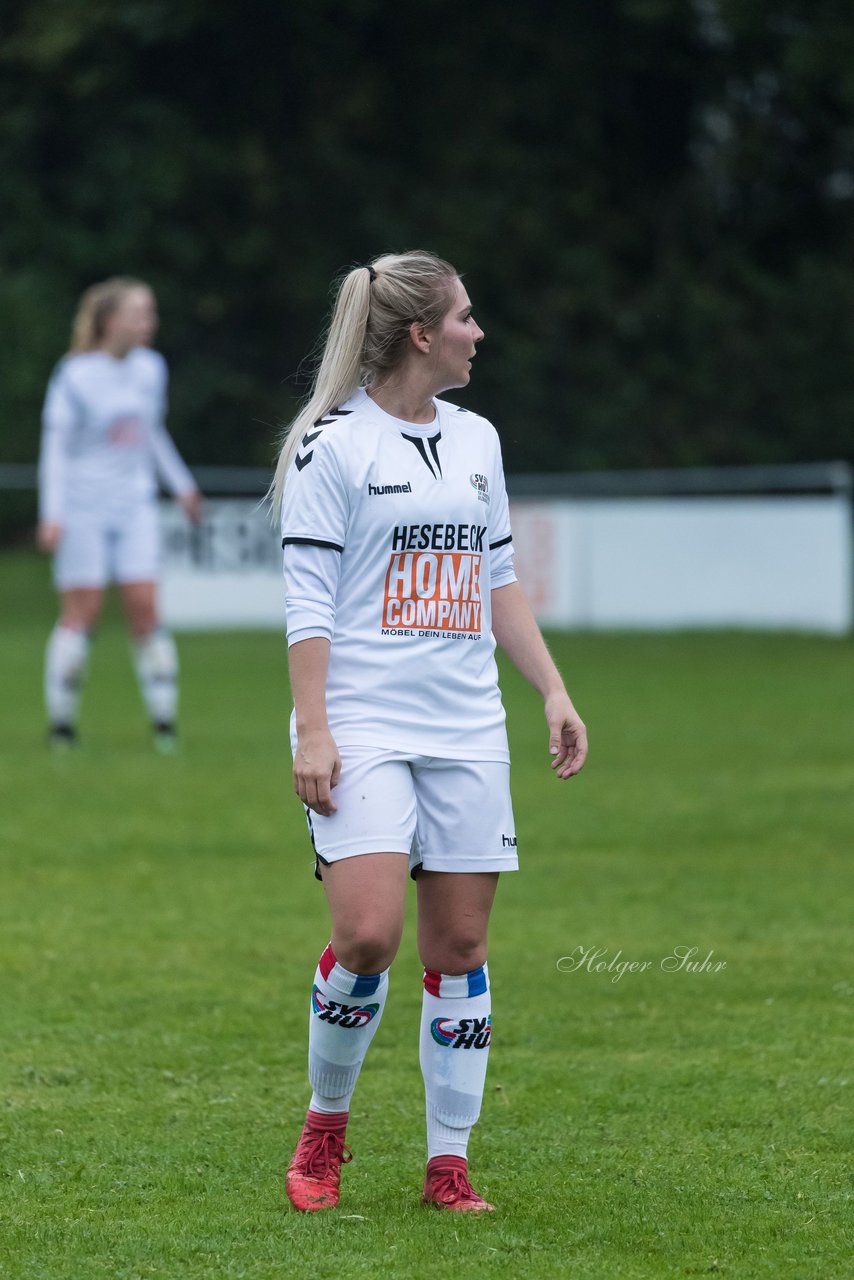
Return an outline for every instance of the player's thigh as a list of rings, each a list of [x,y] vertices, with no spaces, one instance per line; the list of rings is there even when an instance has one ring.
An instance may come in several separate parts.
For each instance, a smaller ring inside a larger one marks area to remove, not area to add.
[[[71,519],[65,525],[53,559],[53,576],[55,585],[61,596],[67,593],[87,591],[103,591],[109,580],[110,532],[95,520]]]
[[[60,624],[68,629],[85,632],[92,629],[100,616],[104,593],[102,589],[97,587],[79,587],[60,591]]]
[[[368,854],[380,853],[409,854],[413,843],[417,818],[415,792],[410,765],[399,754],[376,747],[339,746],[341,769],[338,783],[332,793],[337,811],[327,817],[305,810],[313,847],[322,867]]]
[[[402,931],[410,858],[416,823],[415,793],[410,766],[401,756],[372,747],[364,748],[341,746],[341,777],[333,792],[337,811],[327,817],[305,810],[317,861],[316,875],[322,879],[333,922],[333,949],[347,968],[346,953],[359,965],[354,971],[377,971],[364,965],[385,966],[396,951]]]
[[[409,867],[408,857],[401,853],[369,853],[335,862],[323,868],[322,879],[332,921],[332,948],[339,961],[353,973],[375,973],[388,967],[397,953],[403,930]]]
[[[471,971],[486,963],[488,927],[498,881],[498,872],[461,873],[422,871],[417,876],[419,954],[425,968],[448,974],[459,974]]]
[[[510,790],[509,763],[498,761],[431,759],[414,765],[413,772],[416,790],[418,813],[413,863],[416,870],[457,873],[480,873],[516,870],[518,866],[515,829]]]
[[[158,623],[157,598],[157,586],[156,581],[121,581],[119,587],[124,611],[129,628],[134,636],[145,636],[156,630]]]
[[[140,503],[131,508],[116,533],[113,549],[113,569],[115,578],[120,585],[142,583],[149,584],[157,581],[159,569],[159,535],[158,512],[155,503]]]

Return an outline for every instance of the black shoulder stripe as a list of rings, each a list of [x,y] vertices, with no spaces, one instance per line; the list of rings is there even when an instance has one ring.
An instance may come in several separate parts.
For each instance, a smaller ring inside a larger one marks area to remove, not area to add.
[[[494,550],[502,546],[509,544],[512,540],[512,535],[510,534],[504,538],[489,544],[489,549]]]
[[[313,425],[319,429],[306,432],[302,438],[299,446],[304,449],[313,443],[322,433],[323,426],[327,424],[327,420],[322,419]],[[299,472],[312,460],[314,450],[312,449],[305,453],[296,453],[294,460],[296,466]]]
[[[313,423],[315,430],[307,431],[302,438],[301,447],[306,448],[316,440],[322,433],[322,429],[333,422],[339,417],[351,414],[353,411],[335,408]],[[313,450],[304,454],[298,453],[295,458],[297,468],[300,472],[311,460],[313,456]]]
[[[313,425],[315,430],[306,432],[301,441],[301,447],[306,448],[322,434],[322,429],[339,417],[351,414],[353,411],[336,408],[329,411],[328,414],[316,420]],[[313,458],[313,449],[307,453],[295,455],[295,464],[300,472]]]
[[[346,416],[350,415],[354,411],[342,409],[337,407],[328,411],[326,415],[318,419],[314,422],[314,426],[322,426],[329,425],[337,417]]]
[[[303,537],[283,537],[282,542],[283,549],[287,545],[308,545],[333,549],[339,552],[343,552],[344,548],[340,545],[331,541],[319,539]]]

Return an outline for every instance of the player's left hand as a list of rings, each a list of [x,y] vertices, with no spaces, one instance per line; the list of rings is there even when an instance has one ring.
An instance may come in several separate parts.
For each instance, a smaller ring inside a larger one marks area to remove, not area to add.
[[[197,488],[187,493],[179,495],[178,500],[186,516],[192,523],[197,524],[201,519],[203,507],[203,498],[201,493]]]
[[[39,549],[52,554],[57,548],[64,532],[61,523],[51,521],[41,521],[38,526],[36,538]]]
[[[572,777],[582,769],[588,753],[587,728],[576,711],[567,693],[561,692],[549,695],[545,701],[545,713],[549,729],[549,751],[554,758],[550,766],[561,779]]]

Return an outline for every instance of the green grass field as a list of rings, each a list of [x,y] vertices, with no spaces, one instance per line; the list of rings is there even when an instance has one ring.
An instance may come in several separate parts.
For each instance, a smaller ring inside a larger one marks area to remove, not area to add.
[[[418,1202],[424,1157],[423,1102],[417,1050],[421,974],[410,925],[393,971],[390,1003],[355,1097],[341,1209],[303,1217],[286,1208],[282,1178],[308,1097],[305,1062],[308,987],[328,926],[299,807],[290,790],[284,641],[272,634],[182,636],[184,754],[164,760],[151,752],[123,635],[111,613],[95,645],[78,753],[53,759],[44,748],[40,688],[43,645],[53,612],[46,565],[22,555],[0,560],[2,719],[0,763],[0,1277],[28,1280],[491,1276],[631,1280],[703,1276],[816,1280],[850,1275],[851,1018],[854,1000],[850,945],[854,834],[854,731],[851,642],[798,636],[553,636],[553,648],[591,730],[592,758],[579,779],[559,785],[550,774],[538,700],[511,671],[505,672],[522,874],[503,878],[494,917],[490,953],[495,1031],[484,1109],[470,1148],[474,1180],[500,1211],[480,1220],[422,1210]],[[644,971],[569,969],[580,948],[604,948],[603,960],[650,962]],[[661,963],[680,946],[726,968],[670,972]]]

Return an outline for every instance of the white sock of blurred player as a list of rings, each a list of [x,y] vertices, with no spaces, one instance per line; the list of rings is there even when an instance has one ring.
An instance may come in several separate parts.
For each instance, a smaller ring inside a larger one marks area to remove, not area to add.
[[[178,696],[178,673],[179,669],[177,650],[171,634],[162,627],[135,641],[133,645],[135,667],[142,695],[151,720],[155,727],[165,729],[174,729],[177,712]]]
[[[81,688],[85,675],[89,646],[89,638],[86,632],[69,628],[57,623],[50,635],[46,650],[44,687],[48,719],[52,729],[75,729],[77,720]]]
[[[420,1042],[420,1059],[426,1094],[428,1160],[438,1156],[452,1155],[465,1158],[470,1133],[480,1114],[487,1066],[491,1028],[491,1002],[487,965],[466,974],[451,976],[425,969]]]

